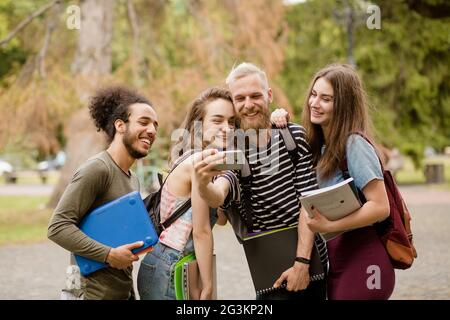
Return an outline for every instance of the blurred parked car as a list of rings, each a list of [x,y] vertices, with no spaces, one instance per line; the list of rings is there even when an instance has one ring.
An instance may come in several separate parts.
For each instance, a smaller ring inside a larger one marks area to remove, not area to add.
[[[55,158],[43,161],[38,163],[37,166],[37,170],[41,179],[42,183],[46,184],[48,176],[48,171],[53,170],[57,170],[61,169],[64,164],[66,159],[66,155],[63,151],[59,151]]]
[[[65,161],[65,153],[61,151],[57,154],[55,158],[53,159],[46,160],[38,163],[37,166],[38,171],[42,171],[57,170],[61,168],[64,165]]]
[[[3,175],[5,179],[6,183],[16,183],[17,181],[17,175],[15,171],[13,166],[8,162],[3,160],[0,160],[0,175]]]

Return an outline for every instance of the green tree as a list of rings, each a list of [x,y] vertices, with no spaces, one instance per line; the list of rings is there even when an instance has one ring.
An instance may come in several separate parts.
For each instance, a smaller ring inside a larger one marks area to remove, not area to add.
[[[450,143],[450,105],[449,88],[450,70],[449,66],[450,56],[449,17],[433,18],[422,15],[409,7],[411,1],[377,1],[381,11],[381,29],[367,29],[365,22],[354,24],[354,54],[356,66],[363,79],[373,108],[371,113],[379,140],[388,147],[396,146],[415,159],[416,166],[420,164],[425,146],[431,146],[439,150]],[[283,85],[294,106],[296,118],[300,114],[309,82],[316,70],[330,63],[339,62],[347,62],[347,30],[335,15],[336,11],[342,10],[345,2],[326,0],[324,1],[310,1],[290,7],[286,15],[290,30],[285,66],[282,76]],[[347,1],[360,16],[365,14],[368,3],[360,1]]]

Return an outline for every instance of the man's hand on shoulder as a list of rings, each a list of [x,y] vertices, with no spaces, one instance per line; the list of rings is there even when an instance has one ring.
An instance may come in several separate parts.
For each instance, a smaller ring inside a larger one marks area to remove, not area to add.
[[[283,108],[276,108],[271,114],[271,123],[275,125],[278,128],[285,128],[290,120],[290,116],[288,112]]]

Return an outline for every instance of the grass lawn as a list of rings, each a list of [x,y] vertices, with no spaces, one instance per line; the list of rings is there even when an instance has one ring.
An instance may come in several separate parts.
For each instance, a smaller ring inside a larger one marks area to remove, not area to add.
[[[0,196],[0,245],[23,242],[39,241],[46,239],[47,225],[52,212],[52,209],[45,209],[44,207],[48,200],[48,197],[36,196]]]

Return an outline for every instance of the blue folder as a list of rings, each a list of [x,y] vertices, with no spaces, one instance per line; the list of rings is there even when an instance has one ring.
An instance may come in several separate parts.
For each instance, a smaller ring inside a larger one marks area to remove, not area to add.
[[[96,208],[86,215],[80,223],[79,227],[81,231],[91,238],[101,243],[114,248],[120,246],[138,241],[144,241],[144,246],[131,250],[135,254],[141,253],[150,247],[154,246],[158,240],[157,234],[139,193],[135,191],[100,206]],[[80,269],[81,274],[85,276],[108,266],[107,264],[95,261],[75,254],[75,259]]]

